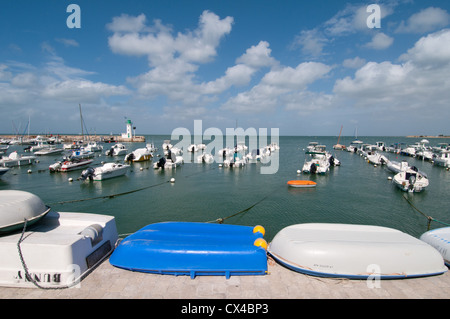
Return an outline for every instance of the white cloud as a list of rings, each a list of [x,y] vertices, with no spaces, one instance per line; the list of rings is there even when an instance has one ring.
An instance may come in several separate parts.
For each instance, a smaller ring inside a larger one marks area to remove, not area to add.
[[[258,113],[272,111],[281,106],[287,103],[294,104],[301,104],[298,98],[302,99],[306,95],[300,93],[306,91],[307,86],[312,83],[325,76],[332,68],[322,63],[310,62],[299,64],[295,69],[291,67],[278,67],[265,74],[260,83],[256,85],[248,91],[242,92],[230,99],[221,106],[221,109],[231,111],[238,113]]]
[[[300,47],[303,54],[309,57],[318,57],[323,55],[323,50],[325,46],[329,41],[317,28],[312,30],[304,30],[300,32],[300,34],[295,37],[292,47]]]
[[[394,41],[394,39],[381,32],[376,34],[375,34],[370,42],[365,45],[365,47],[377,50],[382,50],[386,49],[392,45]]]
[[[366,62],[366,60],[362,58],[358,57],[356,57],[352,59],[347,59],[343,61],[343,66],[347,68],[356,69],[357,69],[363,66]]]
[[[265,41],[260,41],[257,46],[253,46],[246,50],[246,53],[244,54],[236,60],[237,63],[241,63],[253,68],[258,68],[276,65],[277,61],[271,56],[271,50],[269,47],[269,43]]]
[[[438,8],[433,7],[429,7],[411,16],[406,22],[402,21],[396,31],[396,32],[415,33],[426,33],[441,28],[448,26],[450,22],[450,15],[445,10]]]
[[[438,110],[447,110],[450,97],[450,81],[448,75],[450,71],[450,49],[441,43],[450,43],[450,30],[444,30],[429,35],[420,39],[407,53],[401,56],[402,64],[397,64],[387,61],[381,63],[369,62],[355,72],[354,76],[335,81],[334,92],[338,97],[348,97],[354,99],[356,105],[374,108],[381,110],[395,110],[421,109],[428,112],[434,112]]]

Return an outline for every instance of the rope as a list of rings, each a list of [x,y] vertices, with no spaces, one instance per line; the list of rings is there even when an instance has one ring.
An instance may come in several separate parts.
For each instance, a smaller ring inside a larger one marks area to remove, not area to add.
[[[445,223],[436,219],[432,217],[427,215],[421,211],[415,206],[414,205],[404,194],[403,197],[411,206],[413,208],[418,212],[423,215],[423,216],[427,218],[428,222],[427,226],[427,230],[430,230],[431,222],[434,221],[442,224],[446,226],[450,226],[450,224]]]
[[[82,275],[81,275],[79,279],[74,281],[72,284],[64,286],[53,287],[46,287],[39,284],[33,277],[29,272],[27,265],[25,262],[21,248],[21,244],[24,240],[24,235],[26,230],[27,224],[27,219],[24,219],[24,226],[20,237],[17,243],[17,247],[19,255],[20,260],[25,273],[25,278],[38,288],[45,290],[51,290],[66,289],[74,287],[80,283],[83,279],[99,266],[112,252],[112,250],[102,258],[98,262]]]
[[[264,197],[250,206],[238,212],[226,217],[220,218],[215,219],[215,220],[208,221],[205,223],[212,223],[217,222],[221,224],[226,220],[233,217],[238,215],[249,211],[257,205],[265,200],[271,195],[276,192],[274,191],[268,194]]]

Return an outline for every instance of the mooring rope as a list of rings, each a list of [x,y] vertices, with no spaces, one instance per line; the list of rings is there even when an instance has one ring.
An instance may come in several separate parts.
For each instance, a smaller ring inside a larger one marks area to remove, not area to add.
[[[430,230],[431,222],[433,221],[437,222],[446,226],[450,226],[450,224],[440,221],[432,217],[427,215],[420,210],[419,210],[404,194],[403,197],[411,206],[413,208],[418,212],[423,215],[423,216],[427,218],[428,221],[427,230]]]

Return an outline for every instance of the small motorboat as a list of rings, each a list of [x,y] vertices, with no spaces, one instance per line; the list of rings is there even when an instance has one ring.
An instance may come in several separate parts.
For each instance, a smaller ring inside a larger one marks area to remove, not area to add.
[[[313,276],[358,279],[366,279],[370,277],[377,277],[381,279],[395,279],[421,277],[442,274],[448,270],[440,253],[428,244],[416,238],[395,229],[377,226],[341,224],[313,224],[299,224],[286,227],[276,234],[268,248],[268,253],[279,263],[295,271]]]
[[[170,275],[187,275],[193,278],[200,275],[221,276],[228,278],[232,275],[265,275],[267,271],[266,243],[263,238],[265,229],[261,226],[248,226],[187,222],[163,222],[149,225],[122,240],[109,259],[112,266],[133,271]]]
[[[87,151],[92,152],[101,152],[103,150],[103,146],[96,142],[88,142],[88,144],[83,148]]]
[[[291,187],[300,188],[309,188],[316,187],[317,183],[312,181],[306,180],[292,180],[287,182],[287,185]]]
[[[118,143],[114,145],[110,149],[105,152],[105,155],[110,156],[117,156],[126,155],[127,151],[128,151],[126,147],[122,143]]]
[[[440,252],[445,261],[446,265],[450,267],[450,227],[444,227],[428,231],[421,235],[420,240],[425,242],[432,246],[438,251]]]
[[[402,160],[401,162],[393,161],[388,161],[386,164],[387,169],[396,174],[411,168],[409,164],[406,160]]]
[[[433,156],[432,160],[435,165],[442,166],[448,168],[450,168],[450,149],[446,149],[448,150],[442,150]]]
[[[324,152],[317,152],[314,151],[310,152],[306,152],[307,157],[302,168],[302,172],[312,174],[325,174],[329,172],[330,166],[330,162],[327,158],[327,154]]]
[[[411,169],[406,170],[401,172],[397,174],[393,177],[393,181],[395,185],[403,191],[408,192],[422,192],[425,188],[429,186],[429,181],[427,177],[423,174],[415,170]]]
[[[145,147],[146,148],[139,148],[130,153],[125,156],[124,160],[127,161],[138,162],[147,161],[151,159],[152,158],[152,154],[150,150],[149,149]]]
[[[177,167],[184,163],[184,160],[182,156],[176,156],[172,155],[172,156],[165,158],[167,157],[161,157],[158,162],[154,163],[153,166],[154,169],[172,169]],[[175,159],[172,158],[176,157],[175,158]]]
[[[99,181],[108,179],[118,177],[125,175],[128,171],[130,165],[123,164],[117,163],[107,163],[102,166],[94,168],[91,167],[83,171],[80,177],[81,180],[85,180],[87,179],[95,181]]]
[[[383,165],[387,163],[388,161],[387,157],[383,155],[378,152],[373,152],[369,151],[367,154],[367,161],[375,165]]]
[[[76,158],[81,159],[92,158],[95,156],[94,152],[85,150],[86,149],[79,149],[73,151],[70,156],[66,157],[66,159],[72,159]]]
[[[15,151],[8,155],[10,156],[3,156],[0,160],[0,166],[7,167],[24,166],[33,164],[36,158],[35,156],[22,156],[17,153],[17,151]]]
[[[0,177],[8,172],[10,168],[4,167],[0,167]]]
[[[70,159],[63,161],[59,161],[55,163],[50,165],[49,168],[50,172],[66,172],[75,170],[82,169],[94,162],[94,160],[93,159],[85,158],[87,159],[79,158],[70,158]]]
[[[38,288],[65,288],[74,287],[111,253],[115,246],[118,236],[114,217],[101,214],[90,214],[67,212],[56,212],[42,202],[40,198],[33,194],[27,192],[12,190],[0,191],[0,256],[0,286],[11,287]]]
[[[193,144],[192,144],[188,146],[188,151],[191,152],[197,152],[199,150],[197,145]]]
[[[213,163],[214,161],[214,156],[208,153],[203,153],[203,154],[197,157],[197,163]]]
[[[49,148],[44,148],[34,152],[34,155],[41,156],[50,155],[59,154],[63,152],[64,150],[61,148],[51,147],[47,147]]]
[[[226,167],[232,168],[233,167],[241,167],[245,166],[246,162],[245,158],[242,158],[239,153],[235,152],[232,158],[230,159],[225,159],[223,162],[223,166]]]

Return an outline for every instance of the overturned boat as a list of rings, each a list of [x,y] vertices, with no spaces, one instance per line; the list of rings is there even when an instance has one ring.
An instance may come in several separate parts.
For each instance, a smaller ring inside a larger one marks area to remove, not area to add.
[[[394,279],[420,277],[442,274],[447,271],[442,257],[437,250],[424,242],[400,231],[384,227],[360,225],[334,224],[300,224],[289,226],[281,230],[274,238],[268,248],[268,253],[279,263],[295,271],[313,276],[358,279],[365,279],[376,276],[381,279]]]
[[[118,238],[114,217],[98,214],[91,214],[68,212],[56,212],[44,204],[39,197],[27,192],[12,190],[0,191],[0,256],[0,286],[12,287],[43,288],[69,288],[77,284],[111,253]]]
[[[232,275],[264,275],[267,271],[266,243],[263,238],[265,229],[261,226],[252,227],[248,226],[187,222],[163,222],[149,225],[122,240],[110,258],[110,262],[113,266],[133,271],[171,275],[187,275],[193,278],[200,275],[209,275],[224,276],[228,278]]]

